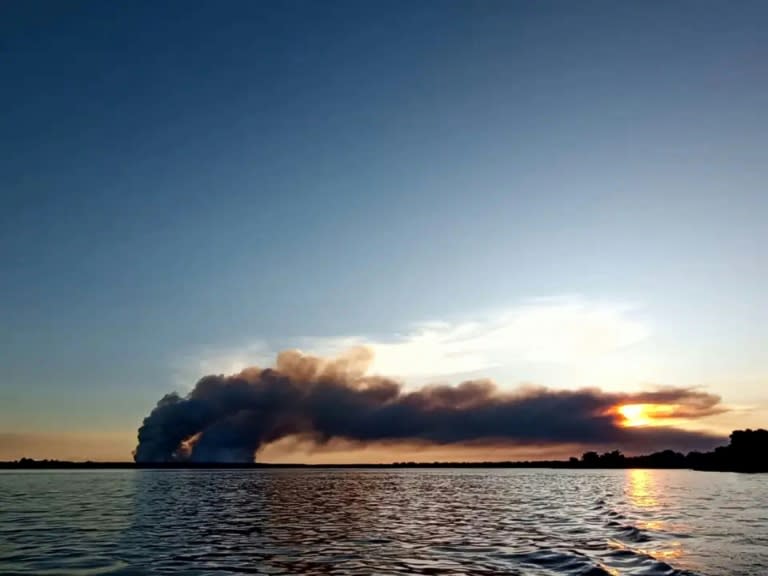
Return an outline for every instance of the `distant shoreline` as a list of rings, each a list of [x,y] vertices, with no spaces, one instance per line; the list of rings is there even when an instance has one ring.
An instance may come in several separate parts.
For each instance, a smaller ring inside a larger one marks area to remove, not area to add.
[[[578,464],[565,461],[482,462],[443,462],[417,463],[413,462],[340,464],[261,463],[163,463],[103,462],[43,461],[25,462],[0,462],[0,470],[183,470],[245,470],[284,469],[453,469],[565,469],[573,470],[644,469],[667,469],[718,472],[735,472],[754,473],[767,472],[762,470],[701,468],[682,466],[648,465],[619,465],[607,466]]]
[[[27,457],[16,461],[0,462],[0,470],[17,469],[267,469],[330,468],[347,469],[356,468],[379,469],[402,468],[538,468],[561,469],[684,469],[702,471],[768,473],[768,430],[762,429],[754,430],[734,430],[730,436],[730,444],[706,453],[690,452],[686,455],[672,450],[665,450],[646,455],[626,456],[617,450],[600,454],[594,451],[585,452],[580,459],[573,456],[567,460],[458,462],[407,462],[340,464],[275,464],[255,462],[230,463],[177,461],[163,462],[79,462],[55,460],[35,460]]]

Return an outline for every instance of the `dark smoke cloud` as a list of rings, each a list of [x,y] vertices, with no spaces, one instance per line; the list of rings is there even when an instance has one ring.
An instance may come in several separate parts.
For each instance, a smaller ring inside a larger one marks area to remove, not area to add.
[[[615,406],[630,403],[657,403],[675,406],[667,417],[695,418],[724,411],[717,396],[692,389],[669,388],[635,394],[608,393],[595,389],[566,391],[527,386],[512,392],[501,391],[489,380],[470,380],[457,386],[433,385],[409,392],[394,380],[364,375],[372,356],[368,349],[354,349],[339,359],[327,360],[290,351],[279,354],[275,369],[249,368],[234,376],[205,376],[185,398],[173,393],[161,399],[137,432],[139,442],[134,455],[137,462],[195,461],[200,462],[252,462],[256,451],[265,444],[290,435],[304,435],[321,444],[335,437],[363,442],[404,441],[457,444],[481,441],[527,444],[573,443],[620,446],[625,449],[708,449],[723,440],[719,437],[668,427],[626,428],[621,426]]]

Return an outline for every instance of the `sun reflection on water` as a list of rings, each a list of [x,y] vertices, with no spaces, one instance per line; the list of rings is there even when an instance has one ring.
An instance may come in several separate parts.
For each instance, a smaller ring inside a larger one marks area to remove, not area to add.
[[[643,469],[632,469],[628,471],[627,486],[627,494],[631,502],[636,506],[642,508],[648,508],[657,507],[659,503],[656,495],[657,487],[657,483],[654,475],[655,471]]]
[[[625,491],[629,502],[643,515],[652,514],[656,517],[636,519],[635,524],[642,530],[658,533],[667,533],[672,527],[668,522],[656,516],[656,512],[665,509],[659,498],[662,488],[659,476],[659,470],[633,469],[627,471]],[[686,555],[682,543],[678,540],[668,540],[664,538],[658,540],[654,538],[656,545],[636,548],[637,552],[643,553],[659,561],[667,562],[680,560]]]
[[[675,541],[669,543],[670,548],[664,549],[649,550],[645,552],[657,560],[667,561],[676,560],[683,556],[683,550],[680,542]]]

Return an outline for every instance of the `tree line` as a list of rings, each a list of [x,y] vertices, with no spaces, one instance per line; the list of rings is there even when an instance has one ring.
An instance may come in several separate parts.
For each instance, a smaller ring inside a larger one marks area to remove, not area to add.
[[[397,462],[389,464],[344,464],[326,465],[284,464],[274,465],[262,463],[245,464],[207,463],[176,463],[136,464],[132,462],[77,462],[54,460],[37,460],[26,458],[11,462],[0,462],[0,468],[190,468],[300,468],[315,467],[340,468],[449,468],[453,467],[524,468],[640,468],[691,469],[709,471],[768,472],[768,431],[764,429],[732,431],[728,445],[719,447],[710,452],[690,452],[685,454],[671,450],[665,450],[646,455],[626,456],[618,450],[602,453],[591,451],[585,452],[580,458],[572,457],[568,460],[468,462]]]

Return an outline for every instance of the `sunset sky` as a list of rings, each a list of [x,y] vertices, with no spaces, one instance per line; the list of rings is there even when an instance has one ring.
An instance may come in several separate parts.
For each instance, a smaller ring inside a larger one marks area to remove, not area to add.
[[[666,2],[355,1],[345,2],[32,2],[0,6],[0,384],[0,460],[18,457],[129,460],[138,426],[165,393],[187,393],[201,376],[272,365],[278,351],[294,348],[329,357],[362,345],[375,353],[368,372],[400,380],[406,390],[490,377],[504,393],[525,385],[633,394],[662,387],[693,388],[722,397],[722,413],[674,420],[675,427],[726,434],[734,428],[768,426],[768,72],[768,2]],[[580,444],[432,446],[360,445],[340,439],[319,450],[288,438],[268,448],[260,459],[272,461],[365,461],[561,457],[590,447]]]

